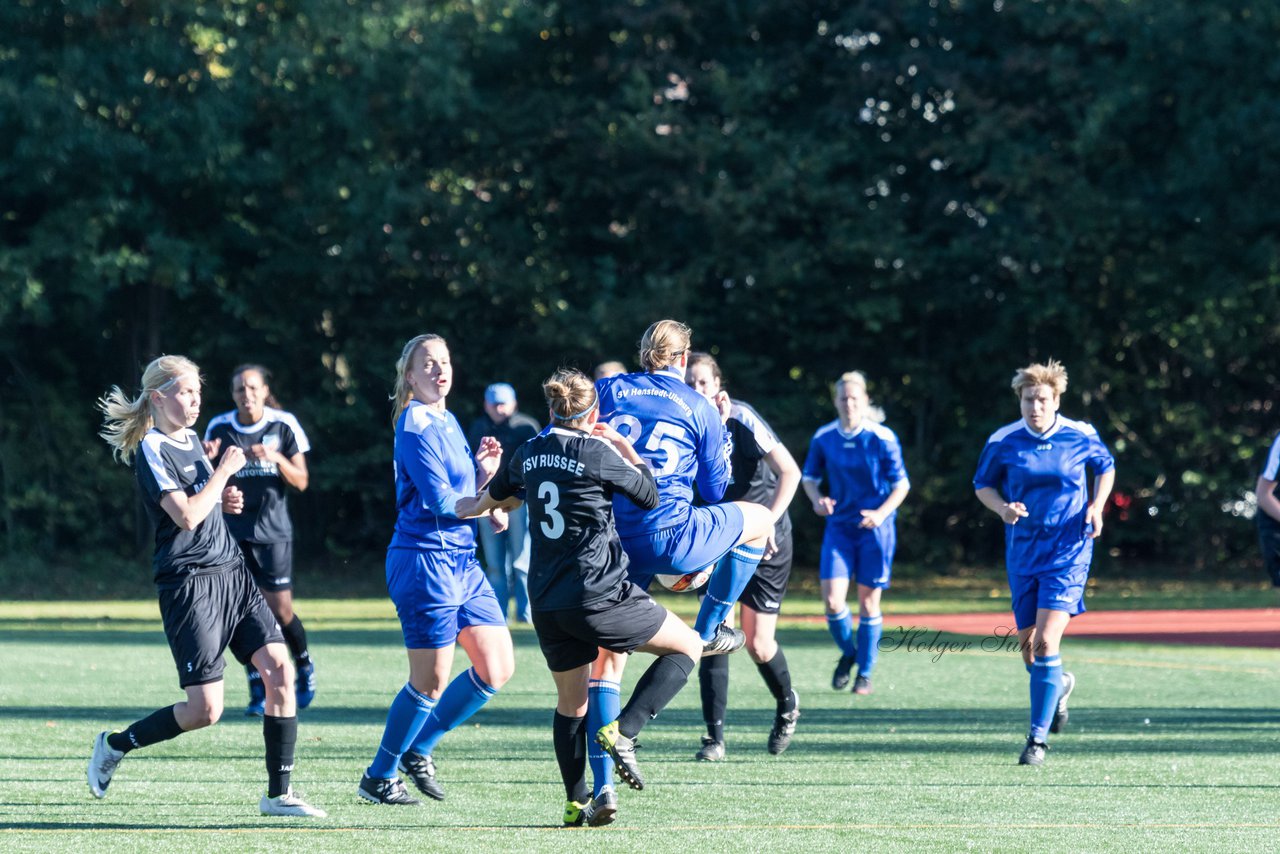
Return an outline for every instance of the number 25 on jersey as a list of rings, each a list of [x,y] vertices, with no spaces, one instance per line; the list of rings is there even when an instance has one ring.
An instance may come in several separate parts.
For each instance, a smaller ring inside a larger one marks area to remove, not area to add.
[[[622,414],[612,419],[610,425],[628,440],[634,446],[638,446],[645,457],[656,466],[655,476],[669,475],[676,471],[680,461],[681,448],[679,442],[686,437],[685,427],[665,422],[657,422],[642,443],[638,442],[643,431],[640,421],[632,415]]]

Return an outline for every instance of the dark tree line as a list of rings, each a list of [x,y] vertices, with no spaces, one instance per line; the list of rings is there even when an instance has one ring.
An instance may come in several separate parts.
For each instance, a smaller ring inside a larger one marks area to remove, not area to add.
[[[730,391],[756,405],[801,458],[811,431],[832,418],[827,384],[845,369],[862,368],[905,445],[914,488],[900,522],[903,559],[939,566],[996,559],[1000,537],[971,494],[972,465],[987,434],[1018,416],[1008,382],[1015,366],[1055,356],[1073,377],[1063,411],[1093,421],[1117,453],[1121,496],[1106,543],[1125,558],[1214,566],[1253,560],[1248,494],[1279,420],[1271,410],[1278,370],[1277,212],[1266,187],[1280,185],[1280,8],[1173,0],[1160,4],[1078,0],[1054,2],[534,2],[15,0],[0,7],[0,539],[9,554],[138,550],[147,540],[128,470],[110,464],[92,401],[114,382],[133,389],[142,364],[161,352],[184,352],[205,368],[207,415],[230,407],[226,373],[245,359],[273,366],[276,390],[313,435],[313,488],[297,504],[304,549],[345,558],[378,555],[392,517],[387,394],[400,344],[422,330],[446,335],[458,367],[453,407],[467,420],[489,380],[513,381],[527,410],[539,415],[538,381],[556,367],[627,358],[649,321],[674,315],[721,359]],[[818,525],[797,502],[803,556],[815,552]]]

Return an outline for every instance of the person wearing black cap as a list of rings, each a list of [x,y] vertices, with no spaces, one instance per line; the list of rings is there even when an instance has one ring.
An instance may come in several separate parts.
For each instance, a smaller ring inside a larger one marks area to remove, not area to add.
[[[513,594],[515,599],[515,619],[526,624],[531,618],[527,586],[530,551],[527,510],[521,507],[510,513],[507,531],[495,534],[488,525],[478,525],[487,576],[505,615]],[[500,470],[505,470],[515,449],[539,433],[542,427],[535,419],[518,411],[517,395],[512,385],[500,382],[489,385],[484,394],[485,415],[475,421],[468,432],[467,438],[471,448],[478,448],[483,437],[491,436],[499,441],[504,451]]]

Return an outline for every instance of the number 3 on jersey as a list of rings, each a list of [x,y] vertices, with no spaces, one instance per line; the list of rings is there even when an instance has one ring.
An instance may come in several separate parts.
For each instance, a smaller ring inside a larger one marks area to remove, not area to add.
[[[539,487],[538,497],[546,502],[543,509],[550,521],[541,521],[541,529],[546,538],[554,540],[560,538],[565,531],[565,520],[563,515],[557,511],[560,496],[557,484],[551,481],[543,481]]]
[[[678,442],[686,437],[686,430],[682,426],[665,422],[657,422],[640,447],[650,461],[659,467],[654,476],[671,475],[679,465],[681,448]],[[637,445],[643,429],[638,419],[630,415],[622,414],[611,420],[610,425],[628,440],[633,446]]]

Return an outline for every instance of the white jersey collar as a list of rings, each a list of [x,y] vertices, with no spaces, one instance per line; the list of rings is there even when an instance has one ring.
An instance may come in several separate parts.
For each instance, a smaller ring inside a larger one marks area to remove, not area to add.
[[[164,433],[154,426],[148,430],[148,434],[154,434],[159,437],[163,441],[185,450],[190,450],[193,446],[193,440],[197,435],[189,428],[183,428],[180,434],[181,438],[175,438]]]
[[[423,412],[432,417],[441,421],[445,420],[448,412],[447,409],[443,411],[439,411],[424,403],[415,399],[411,398],[409,402],[410,407],[420,407]]]
[[[1045,440],[1049,438],[1059,430],[1062,426],[1063,420],[1060,414],[1055,414],[1055,418],[1053,424],[1043,433],[1038,433],[1026,422],[1025,417],[1022,421],[1023,427],[1029,434],[1038,439]]]
[[[848,432],[844,431],[838,418],[836,424],[836,430],[842,437],[847,439],[856,437],[867,428],[867,423],[865,419],[861,421],[855,426],[853,430]]]

